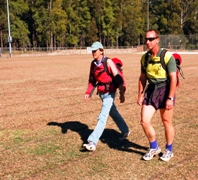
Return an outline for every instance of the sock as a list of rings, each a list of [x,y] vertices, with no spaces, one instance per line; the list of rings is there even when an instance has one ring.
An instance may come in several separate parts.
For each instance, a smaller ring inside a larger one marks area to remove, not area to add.
[[[156,149],[158,146],[158,144],[156,140],[152,142],[150,142],[150,148],[152,149]]]
[[[174,145],[170,144],[171,145],[166,144],[166,149],[169,149],[167,150],[172,151],[172,146]]]

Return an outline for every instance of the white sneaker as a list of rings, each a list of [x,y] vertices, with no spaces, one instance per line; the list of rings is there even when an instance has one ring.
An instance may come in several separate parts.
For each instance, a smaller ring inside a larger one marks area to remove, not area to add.
[[[147,153],[143,156],[143,159],[147,161],[152,159],[153,157],[161,152],[161,148],[159,147],[155,148],[157,149],[151,149],[149,148]]]
[[[120,141],[121,139],[121,141],[126,139],[130,134],[130,132],[127,132],[123,134],[122,137],[119,138]]]
[[[83,148],[84,146],[87,150],[91,151],[95,151],[96,150],[96,146],[93,142],[89,141],[91,142],[88,142],[88,144],[83,144]]]
[[[172,151],[169,151],[167,148],[166,150],[160,158],[160,159],[164,161],[168,161],[174,156]]]

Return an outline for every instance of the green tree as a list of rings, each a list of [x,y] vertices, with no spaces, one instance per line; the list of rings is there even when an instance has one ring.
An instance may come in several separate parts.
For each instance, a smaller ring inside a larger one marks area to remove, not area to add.
[[[102,20],[104,19],[103,16],[104,13],[103,12],[102,6],[103,8],[102,1],[100,0],[89,0],[89,2],[90,14],[92,18],[91,20],[92,24],[91,24],[90,28],[93,29],[93,33],[90,34],[94,35],[92,39],[93,39],[93,41],[99,40],[98,41],[102,42]],[[93,34],[96,33],[95,35]]]
[[[31,34],[31,38],[33,46],[46,46],[51,48],[58,46],[65,46],[64,37],[66,29],[66,25],[67,17],[65,12],[62,8],[62,0],[51,0],[48,2],[41,0],[39,0],[35,2],[33,1],[29,1],[29,10],[30,8],[29,15],[29,26]]]
[[[49,9],[49,3],[45,1],[41,0],[39,0],[34,3],[32,9],[33,14],[32,17],[34,21],[35,35],[36,42],[34,42],[36,47],[49,47],[50,43],[50,39],[51,25],[51,19]]]
[[[79,44],[81,47],[86,45],[86,38],[88,37],[87,35],[91,32],[89,31],[93,29],[90,29],[92,24],[91,23],[91,17],[90,10],[88,5],[88,1],[86,0],[79,2],[78,15],[80,18],[80,23],[79,27],[80,35],[80,40]]]
[[[104,0],[102,1],[103,5],[103,16],[101,16],[102,34],[103,40],[103,44],[107,44],[113,46],[111,45],[115,44],[116,40],[116,32],[114,28],[113,27],[115,23],[115,19],[113,10],[111,1],[109,0]]]
[[[9,8],[10,26],[10,31],[12,38],[12,43],[13,47],[26,47],[30,45],[29,37],[29,33],[28,26],[24,18],[26,15],[28,11],[28,7],[27,3],[22,0],[17,0],[15,1],[9,1]],[[4,40],[6,35],[7,36],[9,35],[5,32],[8,32],[8,25],[3,23],[2,25],[1,23],[2,28],[6,28],[2,31],[4,32]],[[5,13],[4,14],[3,12],[2,17],[5,21]],[[7,8],[6,10],[6,16],[7,14]],[[7,21],[7,16],[6,18],[6,23]],[[5,9],[4,10],[5,12]]]
[[[95,18],[93,17],[92,16],[90,24],[88,25],[86,29],[85,40],[85,44],[86,46],[90,46],[93,42],[99,40],[98,34],[99,32],[97,27],[97,23]]]
[[[62,0],[57,0],[53,2],[53,4],[50,15],[51,17],[51,43],[51,47],[62,46],[64,46],[65,40],[64,42],[65,36],[66,26],[67,20],[67,16],[65,12],[62,8]],[[53,41],[54,39],[54,43]]]
[[[78,15],[78,11],[80,7],[79,4],[80,4],[80,0],[64,0],[63,4],[64,10],[66,13],[68,17],[68,20],[66,26],[66,37],[65,37],[67,45],[70,46],[77,47],[79,43],[80,35],[81,37],[80,24],[80,17]]]
[[[119,37],[119,42],[121,45],[130,46],[136,45],[140,44],[140,35],[144,33],[143,26],[144,28],[144,25],[143,16],[141,12],[142,6],[142,2],[138,0],[117,0],[114,5],[115,13],[116,16],[115,17],[116,21],[115,26],[117,37]],[[118,45],[118,38],[117,40],[117,47]]]
[[[103,43],[104,46],[112,45],[115,44],[116,40],[116,29],[114,28],[115,24],[115,18],[113,10],[113,5],[111,1],[109,0],[90,0],[90,12],[92,19],[92,23],[91,28],[93,28],[95,34],[96,32],[98,37],[97,39],[94,35],[94,38],[92,39],[98,40]]]
[[[170,1],[162,0],[81,0],[51,0],[47,1],[43,0],[38,0],[34,1],[30,0],[9,0],[10,18],[10,29],[14,47],[25,47],[29,46],[40,47],[55,47],[62,46],[77,47],[90,46],[92,42],[97,40],[102,42],[106,46],[135,46],[141,44],[145,31],[147,28],[147,17],[149,17],[149,27],[157,29],[161,35],[166,34],[181,35],[178,40],[182,38],[182,41],[187,42],[182,36],[184,34],[189,35],[198,33],[198,0],[174,0]],[[1,44],[7,45],[8,37],[7,10],[5,0],[0,0],[0,36]],[[147,5],[149,5],[149,12],[147,12]],[[195,44],[197,41],[195,37]]]
[[[198,2],[197,0],[193,0],[187,1],[188,0],[184,1],[186,2],[182,1],[182,6],[181,4],[182,10],[181,14],[182,18],[181,20],[183,31],[184,29],[184,33],[189,35],[194,34],[198,34]]]
[[[182,5],[182,9],[184,9],[182,15],[182,22],[183,28],[185,35],[189,35],[188,38],[187,48],[192,49],[190,48],[197,49],[198,47],[198,1],[196,0],[189,0],[191,1],[186,1],[185,5],[183,1]]]
[[[149,15],[150,21],[150,28],[154,28],[158,30],[160,33],[161,34],[183,34],[182,28],[181,25],[181,10],[180,1],[178,0],[169,1],[163,0],[152,0],[154,1],[150,1],[150,17]]]
[[[1,6],[0,11],[0,20],[1,18],[0,25],[0,36],[1,48],[3,47],[3,43],[4,45],[6,41],[7,43],[8,37],[8,33],[7,28],[8,26],[6,6],[6,1],[0,0],[0,8]]]

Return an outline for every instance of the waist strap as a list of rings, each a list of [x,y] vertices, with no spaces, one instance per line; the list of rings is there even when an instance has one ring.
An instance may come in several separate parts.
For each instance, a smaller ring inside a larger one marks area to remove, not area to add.
[[[149,83],[148,88],[149,89],[152,91],[153,91],[153,97],[155,98],[157,94],[157,90],[161,88],[166,86],[168,83],[167,81],[162,81],[164,82],[160,82],[156,84],[152,83]]]
[[[157,84],[153,83],[149,83],[149,85],[147,85],[151,88],[158,89],[167,85],[167,81],[162,81],[164,82],[155,83]]]

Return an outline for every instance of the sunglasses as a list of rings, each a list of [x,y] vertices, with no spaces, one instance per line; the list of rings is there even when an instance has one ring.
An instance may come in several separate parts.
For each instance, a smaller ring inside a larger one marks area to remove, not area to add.
[[[158,38],[159,37],[153,37],[149,38],[145,38],[145,41],[152,41]]]
[[[98,51],[98,48],[97,50],[92,50],[92,53],[96,53],[94,52]]]

